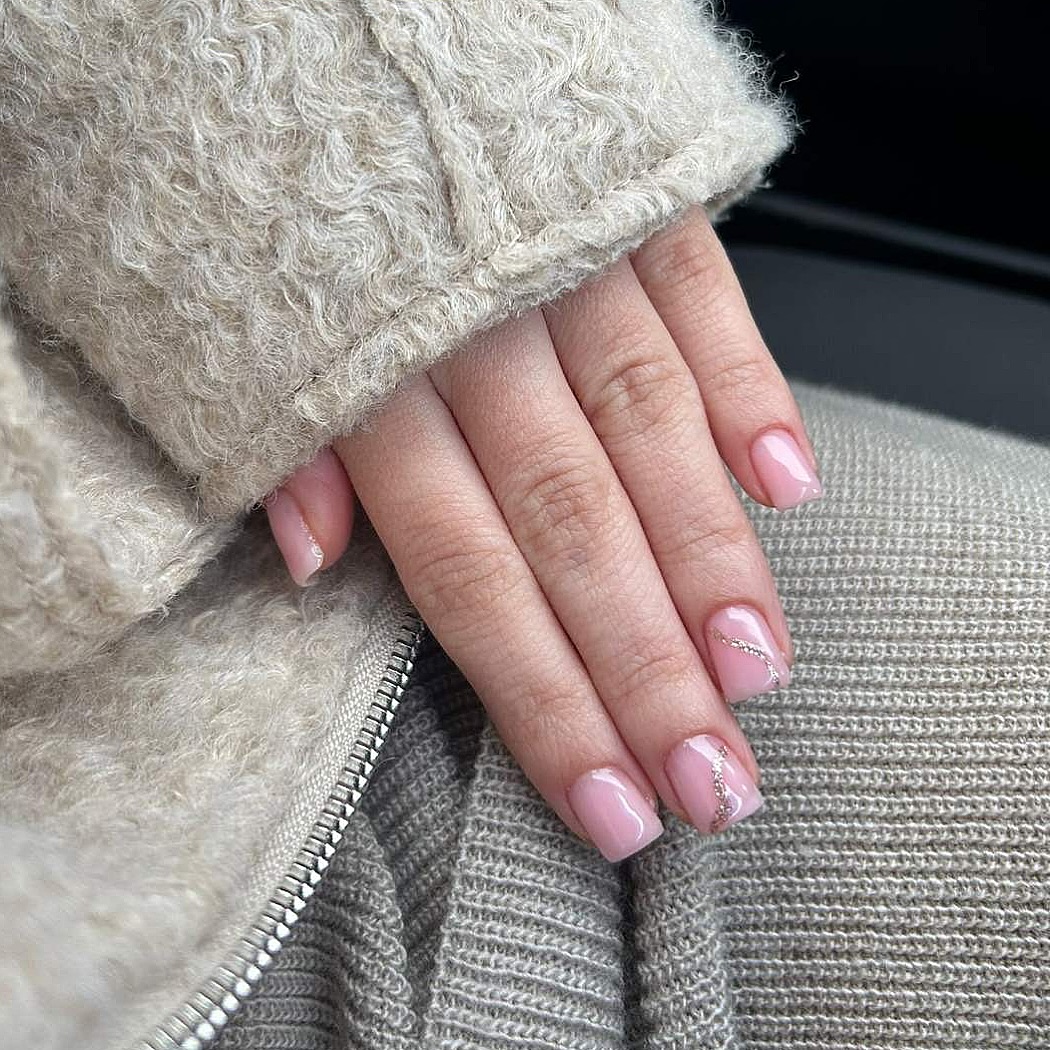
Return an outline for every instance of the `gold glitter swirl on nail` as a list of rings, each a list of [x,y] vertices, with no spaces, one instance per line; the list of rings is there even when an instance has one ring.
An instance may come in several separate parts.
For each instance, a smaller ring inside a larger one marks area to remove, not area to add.
[[[729,754],[729,747],[723,743],[712,761],[712,776],[714,792],[718,801],[718,805],[710,826],[710,833],[716,833],[726,826],[730,813],[730,809],[724,775],[724,763]]]
[[[781,683],[780,674],[768,654],[761,648],[743,639],[735,637],[728,637],[716,627],[712,627],[712,635],[724,644],[760,659],[765,665],[772,682],[773,688],[778,688]]]

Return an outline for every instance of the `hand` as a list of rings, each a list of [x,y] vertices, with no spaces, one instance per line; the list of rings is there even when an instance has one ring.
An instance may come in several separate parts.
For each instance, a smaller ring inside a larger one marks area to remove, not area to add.
[[[421,616],[483,702],[498,732],[535,786],[566,823],[613,861],[628,856],[661,833],[656,799],[704,833],[718,831],[761,806],[758,765],[727,703],[789,684],[792,641],[766,560],[722,463],[759,502],[785,509],[821,495],[816,465],[796,403],[757,331],[728,260],[702,210],[697,208],[570,295],[490,330],[398,391],[369,427],[342,438],[284,485],[267,505],[275,534],[297,579],[336,560],[347,545],[355,490]]]

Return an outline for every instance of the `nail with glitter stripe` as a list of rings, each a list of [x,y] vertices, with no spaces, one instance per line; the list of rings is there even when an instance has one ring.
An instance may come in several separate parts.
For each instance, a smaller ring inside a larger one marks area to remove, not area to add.
[[[706,635],[713,664],[725,699],[733,704],[759,694],[787,686],[790,681],[790,670],[786,658],[779,648],[765,618],[755,609],[745,606],[727,606],[711,616],[706,627]]]
[[[714,834],[751,815],[763,805],[763,798],[753,780],[724,741],[712,735],[699,735],[687,739],[671,750],[665,765],[667,775],[690,819],[698,830],[706,834]]]

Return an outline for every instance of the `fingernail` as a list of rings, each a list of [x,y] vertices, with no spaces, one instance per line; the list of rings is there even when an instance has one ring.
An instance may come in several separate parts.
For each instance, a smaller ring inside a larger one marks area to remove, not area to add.
[[[324,560],[324,554],[311,532],[294,498],[283,489],[279,488],[269,495],[264,502],[273,534],[292,578],[300,586],[305,586],[320,568]]]
[[[756,784],[730,749],[720,738],[709,735],[698,735],[683,741],[671,751],[665,765],[666,772],[691,821],[702,833],[713,834],[751,815],[763,805],[763,799]]]
[[[706,629],[711,657],[724,697],[728,702],[739,702],[764,692],[786,687],[791,679],[790,668],[765,619],[757,610],[744,606],[727,606],[710,617]]]
[[[603,768],[586,772],[568,790],[568,799],[573,811],[597,847],[606,859],[613,862],[621,860],[643,848],[662,834],[664,829],[656,810],[651,806],[629,778],[613,768]]]
[[[823,493],[823,486],[816,473],[812,470],[792,434],[783,428],[767,432],[754,441],[751,450],[752,464],[765,490],[778,510],[787,510],[820,497]]]

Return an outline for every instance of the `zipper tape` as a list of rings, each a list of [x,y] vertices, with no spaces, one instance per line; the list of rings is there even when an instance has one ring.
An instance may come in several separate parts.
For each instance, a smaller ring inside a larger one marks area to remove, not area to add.
[[[264,909],[217,970],[179,1007],[171,1013],[148,1037],[135,1045],[135,1050],[205,1050],[252,993],[284,943],[319,884],[375,770],[376,761],[389,732],[415,662],[426,629],[422,619],[413,613],[398,627],[398,633],[365,722],[343,770],[305,842]]]

